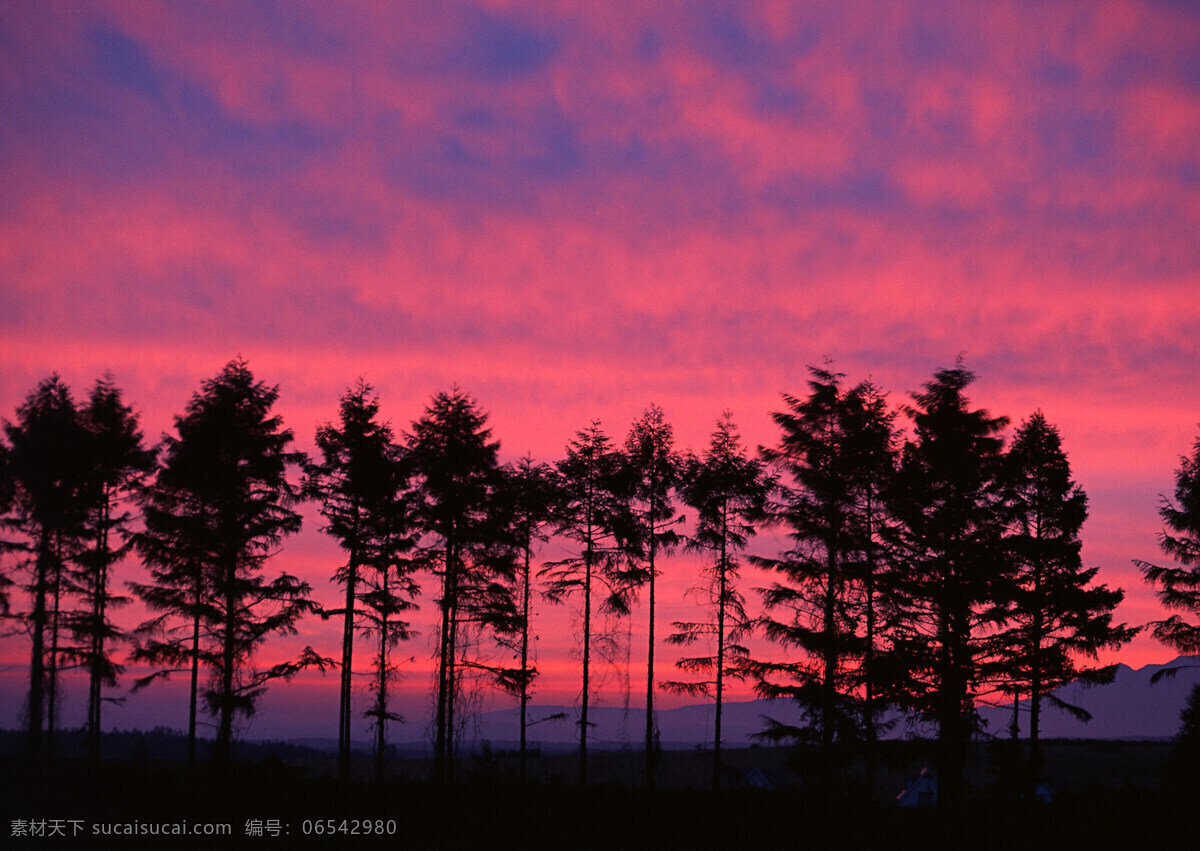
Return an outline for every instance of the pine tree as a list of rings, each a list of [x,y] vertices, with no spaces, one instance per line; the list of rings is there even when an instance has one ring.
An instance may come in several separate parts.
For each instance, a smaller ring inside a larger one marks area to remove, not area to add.
[[[218,719],[213,758],[219,767],[228,763],[236,715],[250,715],[270,680],[290,677],[304,667],[329,663],[307,647],[300,658],[261,670],[253,666],[254,653],[270,635],[295,633],[297,620],[315,609],[308,584],[285,572],[267,580],[262,570],[284,537],[300,530],[301,516],[292,509],[299,497],[287,474],[304,460],[302,453],[291,451],[292,434],[271,411],[279,391],[255,380],[244,361],[231,361],[216,378],[206,381],[176,422],[177,437],[166,438],[163,467],[147,496],[145,511],[146,530],[136,544],[152,570],[153,583],[137,587],[146,602],[167,620],[178,617],[192,622],[192,646],[177,641],[153,642],[141,648],[141,658],[172,663],[192,661],[193,681],[189,729],[189,756],[194,759],[196,676],[201,663],[209,669],[210,681],[203,695],[207,711]]]
[[[5,558],[6,554],[19,549],[19,545],[5,539],[0,539],[0,618],[10,617],[11,610],[10,589],[15,583],[9,574],[11,572],[15,573],[15,563]],[[15,486],[9,466],[9,451],[4,442],[0,442],[0,528],[4,525],[12,509],[15,492]]]
[[[1192,687],[1180,716],[1180,726],[1164,772],[1163,789],[1181,801],[1191,805],[1200,790],[1200,772],[1196,769],[1200,764],[1200,683]]]
[[[1150,624],[1155,638],[1186,656],[1200,653],[1200,623],[1191,621],[1179,612],[1200,616],[1200,438],[1196,439],[1191,457],[1182,457],[1176,475],[1175,500],[1163,498],[1159,513],[1164,525],[1159,541],[1162,552],[1176,562],[1176,566],[1161,566],[1142,561],[1134,562],[1142,571],[1145,581],[1158,588],[1156,593],[1160,602],[1171,614],[1168,618]]]
[[[557,532],[578,546],[578,555],[546,566],[542,573],[548,577],[546,598],[560,603],[571,597],[580,596],[581,634],[580,660],[582,677],[579,726],[579,786],[587,786],[588,760],[589,709],[593,692],[592,665],[597,643],[611,643],[611,631],[597,628],[596,617],[628,615],[633,577],[628,567],[628,547],[634,532],[627,494],[626,468],[620,452],[616,450],[596,420],[587,429],[579,431],[566,448],[567,457],[558,463],[563,498]]]
[[[739,552],[744,549],[766,514],[766,505],[773,483],[758,460],[747,456],[729,411],[719,420],[709,446],[702,459],[690,454],[685,463],[681,494],[683,502],[697,511],[697,520],[688,548],[705,554],[712,561],[707,567],[709,585],[701,591],[706,594],[712,620],[701,622],[674,622],[676,631],[666,640],[675,645],[689,646],[701,640],[712,641],[713,655],[681,658],[675,665],[698,679],[665,682],[663,686],[676,693],[710,696],[715,703],[713,789],[720,789],[723,702],[725,685],[728,678],[745,679],[751,670],[748,650],[741,642],[752,633],[753,621],[745,609],[744,598],[739,588]]]
[[[35,765],[43,758],[43,750],[53,757],[56,723],[58,672],[63,630],[63,593],[68,590],[69,571],[81,537],[87,486],[86,432],[68,387],[56,374],[40,383],[17,411],[17,422],[3,424],[8,443],[7,466],[13,491],[8,525],[22,536],[21,550],[27,555],[31,578],[28,588],[33,608],[24,617],[31,639],[30,686],[28,696],[28,752]]]
[[[880,567],[878,538],[882,512],[880,496],[891,479],[894,455],[893,417],[881,396],[867,383],[843,391],[840,374],[810,367],[809,395],[804,400],[784,395],[789,410],[772,415],[784,433],[777,448],[763,450],[763,457],[791,475],[793,485],[783,488],[784,502],[774,519],[787,527],[795,546],[779,559],[755,559],[756,564],[778,572],[783,577],[762,591],[766,611],[782,614],[762,618],[765,635],[781,645],[801,650],[800,659],[754,665],[761,695],[771,697],[787,696],[800,703],[811,723],[804,730],[778,725],[767,732],[770,737],[817,742],[821,756],[823,794],[832,791],[834,746],[874,736],[878,696],[874,659],[879,640]]]
[[[342,643],[338,751],[339,778],[346,780],[350,775],[354,637],[356,630],[365,630],[379,637],[374,687],[377,701],[368,713],[376,722],[376,764],[382,766],[386,722],[396,717],[387,708],[388,649],[407,634],[407,625],[395,616],[412,607],[411,599],[417,589],[399,554],[412,546],[404,494],[406,471],[390,427],[377,421],[379,405],[371,387],[361,380],[341,398],[339,425],[326,424],[317,429],[316,442],[322,460],[307,465],[304,493],[320,502],[326,533],[337,539],[348,560],[334,573],[334,580],[345,586],[344,608],[324,611],[323,616],[342,616]]]
[[[511,540],[517,552],[517,590],[520,626],[516,639],[519,662],[516,686],[519,696],[519,777],[524,782],[527,778],[527,749],[528,709],[532,685],[538,674],[530,641],[532,624],[533,558],[537,543],[548,539],[545,529],[553,522],[560,495],[558,478],[553,469],[542,463],[535,463],[530,456],[525,456],[514,465],[506,468],[502,496],[502,507],[511,531]]]
[[[409,622],[400,619],[401,615],[416,608],[414,600],[421,590],[413,574],[413,562],[404,555],[415,545],[406,495],[401,495],[376,518],[378,543],[364,564],[367,569],[360,578],[361,617],[364,635],[376,639],[373,685],[375,700],[365,714],[375,722],[375,777],[377,782],[383,780],[387,742],[387,726],[390,721],[403,722],[403,717],[390,710],[389,687],[396,670],[390,659],[390,650],[400,642],[414,637]]]
[[[85,543],[77,558],[80,566],[74,585],[84,607],[71,618],[71,631],[79,644],[72,654],[87,671],[89,684],[86,727],[88,760],[94,764],[99,758],[104,687],[114,687],[123,667],[112,658],[111,645],[125,636],[112,620],[111,611],[126,604],[129,600],[112,589],[112,570],[131,550],[133,515],[127,507],[156,463],[154,453],[144,448],[137,416],[125,402],[110,376],[96,382],[80,415],[87,434],[85,449],[87,463],[86,512],[81,531]]]
[[[1030,707],[1028,792],[1035,790],[1041,765],[1039,742],[1041,704],[1045,699],[1084,718],[1090,715],[1051,696],[1052,690],[1071,682],[1110,683],[1116,667],[1083,665],[1083,658],[1097,659],[1099,649],[1118,648],[1132,639],[1138,630],[1113,622],[1113,613],[1125,595],[1121,590],[1093,584],[1099,568],[1083,568],[1079,534],[1087,515],[1087,496],[1071,478],[1070,466],[1057,431],[1039,410],[1018,429],[1005,460],[1004,514],[1009,528],[1004,544],[1015,568],[1002,662],[1003,690],[1015,699],[1027,695]]]
[[[957,811],[961,799],[969,738],[976,722],[974,702],[991,675],[988,667],[994,660],[993,638],[1008,615],[1009,568],[1002,549],[1003,516],[999,489],[1003,442],[1001,434],[1008,420],[971,407],[964,391],[975,376],[959,364],[954,368],[939,370],[907,411],[913,422],[916,439],[905,445],[890,505],[904,562],[900,589],[906,599],[905,624],[896,631],[895,644],[908,665],[905,703],[932,719],[938,730],[937,768],[939,805],[947,811]]]
[[[497,628],[508,632],[516,626],[515,608],[497,574],[511,576],[511,564],[498,554],[505,538],[501,520],[492,512],[500,477],[497,456],[500,443],[492,441],[486,417],[473,398],[456,388],[436,395],[406,439],[407,454],[417,485],[414,497],[414,521],[425,539],[415,554],[415,563],[434,573],[441,581],[435,721],[435,780],[442,781],[453,779],[454,744],[463,674],[474,665],[465,658],[477,632]],[[502,669],[490,672],[503,676]]]
[[[657,748],[657,727],[654,708],[656,631],[656,580],[659,573],[658,558],[660,554],[670,552],[681,540],[675,528],[685,519],[676,513],[673,506],[674,492],[680,477],[682,460],[674,448],[673,430],[659,407],[652,404],[632,425],[625,444],[625,455],[633,485],[634,515],[644,568],[644,583],[647,589],[647,626],[648,634],[645,743],[645,780],[647,787],[653,788],[655,780],[655,755]]]

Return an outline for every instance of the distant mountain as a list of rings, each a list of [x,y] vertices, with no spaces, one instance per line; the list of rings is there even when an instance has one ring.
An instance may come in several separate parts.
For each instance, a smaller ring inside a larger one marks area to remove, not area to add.
[[[1090,687],[1074,684],[1055,690],[1054,694],[1065,702],[1086,709],[1093,717],[1090,722],[1080,722],[1068,713],[1043,704],[1041,712],[1040,737],[1048,738],[1147,739],[1170,738],[1177,734],[1180,724],[1180,714],[1193,687],[1200,682],[1200,655],[1178,658],[1166,664],[1146,666],[1137,670],[1119,664],[1114,681],[1109,685]],[[1006,733],[1012,717],[1012,706],[987,708],[981,711],[992,732]],[[1028,735],[1028,702],[1022,700],[1020,716],[1021,736]],[[1181,668],[1173,678],[1164,677],[1152,685],[1150,680],[1154,674],[1167,668]]]
[[[1200,683],[1200,655],[1136,669],[1120,664],[1112,684],[1087,688],[1075,683],[1056,690],[1056,696],[1091,713],[1094,719],[1087,724],[1043,702],[1041,716],[1041,737],[1048,738],[1147,739],[1169,738],[1177,734],[1180,714],[1193,685]],[[766,728],[765,717],[790,725],[802,721],[797,707],[788,700],[758,700],[725,704],[723,715],[723,742],[732,747],[743,747],[753,743],[752,735]],[[712,741],[714,708],[708,703],[657,711],[662,747],[687,749]],[[594,706],[588,712],[593,725],[590,741],[598,748],[639,747],[644,733],[644,710]],[[530,708],[529,718],[534,722],[563,712],[565,719],[542,721],[529,729],[529,741],[554,748],[577,741],[575,707],[539,706]],[[482,713],[464,735],[466,741],[488,740],[497,747],[512,747],[518,738],[518,710],[514,708]],[[991,733],[1006,736],[1012,718],[1012,704],[980,709]],[[1157,671],[1180,666],[1179,674],[1150,685],[1150,679]],[[1020,716],[1021,736],[1028,733],[1028,702],[1022,701]],[[905,736],[904,724],[897,724],[889,737]]]

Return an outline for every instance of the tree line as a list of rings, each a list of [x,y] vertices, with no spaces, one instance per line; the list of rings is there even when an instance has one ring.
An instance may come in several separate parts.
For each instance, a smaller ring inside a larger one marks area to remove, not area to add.
[[[961,364],[937,371],[908,404],[896,406],[870,381],[851,385],[829,368],[810,368],[806,395],[782,397],[777,445],[751,450],[729,414],[721,416],[703,452],[680,451],[664,412],[651,404],[619,443],[596,421],[578,431],[554,464],[527,457],[505,465],[479,403],[458,388],[437,394],[405,433],[381,420],[378,395],[361,379],[343,394],[337,418],[316,429],[314,458],[294,449],[294,435],[272,410],[279,394],[236,359],[200,387],[158,445],[148,447],[136,414],[107,375],[78,403],[57,374],[39,383],[5,426],[0,452],[0,506],[5,526],[2,601],[5,619],[29,638],[28,751],[35,761],[53,755],[61,670],[79,666],[88,677],[88,760],[99,760],[102,710],[129,661],[152,667],[131,690],[175,674],[189,678],[189,763],[195,765],[198,713],[215,719],[214,763],[226,764],[238,716],[250,715],[269,683],[311,667],[340,669],[339,775],[350,776],[353,675],[370,670],[376,773],[383,774],[395,648],[412,635],[411,617],[425,579],[437,586],[436,672],[432,695],[435,778],[452,780],[468,683],[481,681],[512,695],[520,707],[520,772],[525,776],[529,700],[538,673],[529,635],[532,615],[540,604],[571,606],[579,624],[579,783],[588,783],[589,708],[595,693],[594,669],[641,598],[647,627],[645,782],[654,785],[657,744],[654,699],[661,690],[706,696],[714,702],[713,784],[721,785],[722,706],[730,680],[751,682],[761,696],[791,699],[802,709],[802,725],[770,724],[763,738],[800,743],[819,753],[822,788],[834,792],[855,759],[869,785],[890,709],[903,709],[933,723],[941,802],[957,806],[980,701],[1002,696],[1030,707],[1027,783],[1037,783],[1039,715],[1065,682],[1110,680],[1114,669],[1097,664],[1099,651],[1128,643],[1138,629],[1113,621],[1124,592],[1100,583],[1079,554],[1088,499],[1074,479],[1059,433],[1040,411],[1030,414],[1005,441],[1009,420],[972,406],[967,391],[975,376]],[[1183,567],[1142,566],[1168,608],[1200,611],[1200,440],[1178,475],[1176,502],[1165,503],[1163,549]],[[314,603],[310,584],[277,568],[283,540],[301,529],[300,503],[314,501],[343,558],[330,572],[341,593],[335,609]],[[656,582],[682,547],[701,555],[698,618],[670,624],[664,643],[682,648],[674,680],[657,671]],[[308,647],[297,658],[260,668],[255,655],[272,635],[293,633],[304,617],[332,619],[341,626],[341,653],[327,657]],[[1158,638],[1194,653],[1199,628],[1177,614],[1153,626]],[[788,549],[768,558],[746,552],[756,532],[785,531]],[[113,617],[133,594],[154,614],[132,629]],[[145,565],[142,579],[118,586],[112,568],[129,556]],[[738,571],[749,562],[773,577],[765,588],[747,589]],[[571,554],[554,562],[539,557],[551,537]],[[747,637],[769,638],[777,653],[751,652]]]

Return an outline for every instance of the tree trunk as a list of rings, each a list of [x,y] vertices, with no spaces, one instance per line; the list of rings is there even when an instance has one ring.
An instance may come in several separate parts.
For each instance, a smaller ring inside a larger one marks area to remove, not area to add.
[[[649,507],[649,540],[648,563],[649,572],[648,583],[648,645],[645,744],[645,784],[649,790],[655,787],[654,706],[655,613],[655,570],[656,542],[654,525],[657,506],[653,498]]]
[[[46,676],[47,680],[46,709],[46,752],[48,759],[53,760],[55,756],[56,721],[58,698],[57,692],[58,678],[58,647],[63,560],[61,534],[56,535],[56,550],[53,562],[53,585],[52,589],[53,601],[50,617],[50,646]]]
[[[439,662],[437,700],[437,715],[435,729],[435,764],[434,769],[435,781],[441,783],[447,781],[447,725],[451,670],[451,661],[450,656],[452,652],[451,629],[454,591],[453,587],[454,557],[452,542],[448,537],[445,544],[443,590],[441,606],[442,621],[439,643]]]
[[[386,734],[387,713],[388,657],[389,627],[387,615],[388,583],[387,565],[383,570],[382,589],[383,593],[381,598],[384,602],[384,607],[381,612],[378,683],[377,696],[377,734],[375,750],[375,783],[381,783],[384,778],[385,768]]]
[[[524,550],[524,566],[522,590],[522,616],[523,622],[520,654],[521,676],[521,688],[519,709],[520,717],[519,775],[521,782],[527,781],[527,711],[529,699],[528,660],[529,660],[530,600],[531,538],[527,535]]]
[[[591,593],[593,558],[592,530],[589,517],[588,538],[585,559],[584,604],[581,712],[579,738],[580,743],[579,760],[579,787],[587,787],[587,754],[588,714],[590,690],[590,667],[591,609]]]
[[[237,569],[236,556],[226,556],[224,583],[224,618],[221,653],[221,671],[218,727],[213,756],[219,771],[225,771],[228,767],[231,751],[234,699],[234,668],[236,656],[238,597],[236,593]]]
[[[727,586],[726,580],[727,562],[727,521],[725,517],[725,508],[722,507],[722,535],[720,561],[718,571],[717,644],[715,682],[714,747],[713,774],[713,790],[719,792],[721,787],[721,760],[723,689],[725,649],[725,614]]]
[[[42,738],[44,714],[45,676],[45,651],[44,646],[47,615],[47,589],[51,557],[50,533],[43,529],[40,535],[35,569],[34,590],[34,604],[32,616],[32,649],[31,653],[28,719],[28,748],[31,761],[37,766],[42,756]]]
[[[358,549],[356,543],[352,545],[347,566],[346,593],[343,629],[342,666],[340,682],[338,760],[339,779],[344,782],[350,778],[351,756],[352,673],[354,630],[354,616],[358,562]]]
[[[94,770],[99,763],[100,753],[102,695],[102,671],[106,617],[108,570],[110,559],[108,539],[108,524],[110,513],[110,497],[106,486],[99,508],[95,574],[92,585],[93,601],[93,621],[89,644],[89,682],[87,732],[87,759],[89,768]]]
[[[194,773],[196,766],[198,690],[198,684],[200,653],[200,639],[201,619],[200,608],[202,589],[202,580],[201,575],[198,571],[194,591],[194,603],[192,644],[189,707],[188,742],[188,767],[189,773]]]

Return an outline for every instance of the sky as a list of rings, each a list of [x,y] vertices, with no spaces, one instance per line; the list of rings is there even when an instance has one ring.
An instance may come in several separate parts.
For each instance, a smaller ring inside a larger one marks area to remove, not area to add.
[[[156,440],[206,378],[240,355],[260,379],[281,388],[277,409],[307,450],[317,424],[336,418],[338,397],[361,375],[378,390],[384,416],[403,431],[437,392],[459,385],[486,409],[503,458],[557,459],[575,432],[597,418],[616,439],[651,401],[663,407],[682,447],[703,448],[720,413],[731,409],[748,447],[773,444],[781,393],[804,394],[807,366],[830,362],[852,382],[871,377],[898,405],[959,356],[978,375],[971,401],[1018,423],[1039,408],[1058,429],[1091,507],[1083,557],[1128,596],[1118,617],[1136,625],[1164,616],[1131,560],[1157,558],[1158,504],[1197,436],[1200,402],[1200,7],[1186,2],[969,3],[609,2],[0,2],[0,417],[9,418],[36,383],[57,370],[79,395],[109,370]],[[337,552],[312,519],[276,559],[332,599]],[[563,640],[543,638],[543,696],[569,701],[576,687]],[[1161,662],[1175,655],[1145,635],[1105,661]],[[333,654],[337,636],[317,622],[295,639]],[[693,583],[694,563],[667,582],[678,595]],[[337,690],[333,679],[289,688]]]

